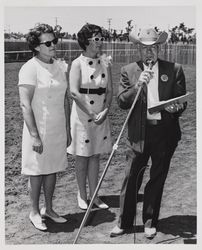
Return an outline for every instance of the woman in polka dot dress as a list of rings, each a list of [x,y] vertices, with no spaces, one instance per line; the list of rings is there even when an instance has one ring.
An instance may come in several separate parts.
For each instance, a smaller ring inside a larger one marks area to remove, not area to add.
[[[83,53],[76,59],[72,63],[70,74],[70,89],[73,101],[71,116],[71,130],[72,142],[70,146],[68,147],[67,152],[75,156],[75,167],[78,186],[78,192],[77,196],[78,200],[78,204],[81,209],[87,209],[87,198],[86,181],[88,180],[90,197],[92,197],[96,188],[98,182],[99,166],[99,157],[101,153],[110,153],[112,148],[110,126],[107,116],[112,100],[112,86],[110,65],[100,56],[103,40],[101,27],[91,24],[85,24],[78,33],[78,42],[83,51]],[[93,203],[100,208],[109,208],[98,196]]]

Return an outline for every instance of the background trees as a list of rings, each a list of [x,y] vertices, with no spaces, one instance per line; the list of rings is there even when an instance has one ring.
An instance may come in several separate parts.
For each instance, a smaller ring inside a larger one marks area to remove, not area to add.
[[[195,29],[193,28],[188,27],[182,22],[180,24],[168,29],[169,37],[168,42],[171,43],[194,44],[196,43],[196,36]],[[130,20],[126,22],[127,26],[125,27],[125,31],[122,29],[118,31],[118,30],[112,28],[108,29],[102,27],[103,35],[106,41],[110,42],[113,41],[129,41],[129,33],[133,30],[134,26],[135,25],[132,25],[133,20]],[[55,31],[58,37],[62,40],[69,39],[76,40],[77,38],[76,33],[71,34],[66,31],[62,32],[62,28],[61,26],[57,24],[54,28]],[[15,40],[21,40],[25,39],[26,34],[23,34],[19,32],[10,32],[10,33],[5,30],[4,33],[4,38],[6,39]],[[158,32],[163,32],[156,26],[153,28]]]

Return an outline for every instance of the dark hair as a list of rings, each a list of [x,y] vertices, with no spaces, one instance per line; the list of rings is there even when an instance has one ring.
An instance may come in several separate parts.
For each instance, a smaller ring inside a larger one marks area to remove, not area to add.
[[[88,39],[93,37],[93,35],[97,35],[98,33],[102,34],[102,30],[101,27],[98,26],[93,24],[87,24],[89,23],[85,24],[77,34],[78,40],[78,42],[80,46],[83,50],[86,50],[86,46],[90,44],[89,43]]]
[[[54,36],[55,38],[55,33],[52,27],[53,26],[51,26],[47,24],[38,24],[32,29],[29,30],[31,31],[27,34],[26,39],[28,43],[29,48],[34,52],[34,56],[35,54],[36,56],[37,52],[35,49],[40,43],[40,39],[39,38],[42,34],[47,33],[52,33]]]

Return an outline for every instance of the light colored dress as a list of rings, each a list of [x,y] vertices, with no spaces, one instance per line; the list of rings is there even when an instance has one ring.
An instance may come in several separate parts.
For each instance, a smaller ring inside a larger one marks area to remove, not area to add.
[[[71,131],[72,141],[71,145],[67,148],[67,152],[71,154],[80,156],[84,156],[88,157],[97,154],[108,153],[112,150],[111,133],[109,121],[107,117],[103,123],[97,126],[90,117],[78,107],[78,105],[73,100],[70,125],[71,123]],[[107,69],[101,62],[99,58],[94,59],[90,58],[80,55],[76,60],[78,60],[80,64],[81,68],[81,83],[80,88],[85,88],[96,89],[100,87],[105,88],[107,87],[108,79]],[[87,102],[89,102],[92,106],[92,110],[98,113],[102,111],[106,99],[106,95],[105,93],[101,95],[95,94],[82,94]]]
[[[67,141],[66,124],[64,105],[64,98],[67,87],[67,82],[65,74],[67,70],[67,64],[60,60],[54,60],[52,64],[48,64],[41,61],[34,57],[24,64],[20,70],[19,75],[19,85],[25,84],[35,86],[35,89],[31,105],[33,110],[34,115],[38,131],[43,144],[43,150],[42,155],[32,150],[32,140],[25,122],[24,122],[22,142],[22,174],[29,175],[39,175],[55,173],[66,169],[67,165],[66,145]]]

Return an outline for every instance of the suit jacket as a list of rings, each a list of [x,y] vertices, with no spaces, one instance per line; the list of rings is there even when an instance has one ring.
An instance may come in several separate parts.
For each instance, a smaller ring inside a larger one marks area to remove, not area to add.
[[[185,76],[182,68],[180,64],[165,61],[158,59],[159,67],[158,88],[160,101],[166,100],[186,94]],[[132,112],[128,122],[128,138],[134,150],[138,152],[143,152],[144,147],[145,131],[147,112],[147,90],[146,86],[142,88],[136,104]],[[121,76],[118,94],[118,102],[119,106],[123,109],[128,109],[130,108],[137,93],[135,86],[143,69],[143,65],[141,61],[139,61],[127,65],[121,68]],[[179,124],[179,117],[186,107],[186,102],[183,109],[176,113],[171,114],[165,110],[161,111],[161,115],[163,123],[167,132],[167,137],[168,141],[172,146],[176,144],[181,138],[181,132]]]

